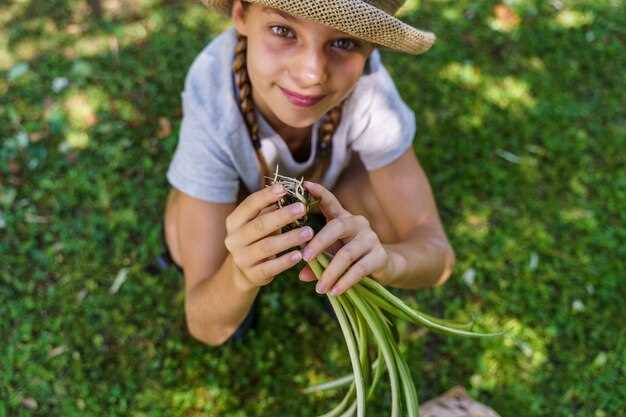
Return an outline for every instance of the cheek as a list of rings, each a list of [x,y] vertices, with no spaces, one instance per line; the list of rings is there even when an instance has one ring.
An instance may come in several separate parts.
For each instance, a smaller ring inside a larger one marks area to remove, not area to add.
[[[259,81],[264,84],[275,82],[280,79],[281,68],[283,68],[284,54],[280,51],[267,45],[258,44],[253,46],[248,56],[249,63],[248,67],[252,81],[254,82]]]
[[[364,63],[358,60],[351,60],[349,61],[343,62],[333,68],[333,72],[336,84],[338,87],[337,89],[343,93],[350,92],[362,74]]]

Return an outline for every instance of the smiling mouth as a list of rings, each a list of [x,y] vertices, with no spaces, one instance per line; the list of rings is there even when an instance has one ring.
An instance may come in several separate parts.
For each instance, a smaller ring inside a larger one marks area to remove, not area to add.
[[[308,96],[299,94],[295,92],[279,87],[283,93],[292,104],[302,107],[309,107],[317,103],[327,96],[326,95]]]

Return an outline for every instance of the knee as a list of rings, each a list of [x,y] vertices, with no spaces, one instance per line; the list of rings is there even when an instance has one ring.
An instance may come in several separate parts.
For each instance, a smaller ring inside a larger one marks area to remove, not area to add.
[[[442,262],[443,266],[441,274],[438,276],[433,284],[433,287],[437,287],[442,285],[446,282],[453,272],[456,262],[456,256],[454,251],[450,245],[446,243],[442,250]]]

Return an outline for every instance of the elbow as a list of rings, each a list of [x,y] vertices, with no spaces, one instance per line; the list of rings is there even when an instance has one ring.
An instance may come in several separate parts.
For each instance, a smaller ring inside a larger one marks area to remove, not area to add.
[[[438,287],[444,284],[448,280],[452,273],[456,262],[456,256],[451,246],[446,242],[441,252],[442,265],[441,272],[435,278],[433,285],[433,287]]]
[[[187,320],[187,329],[191,337],[197,341],[206,345],[216,347],[221,345],[218,341],[213,339],[209,337],[209,335],[196,325],[195,326],[191,320]]]
[[[230,339],[230,334],[223,332],[210,332],[206,323],[198,319],[192,314],[186,313],[186,323],[189,334],[197,341],[209,346],[216,347],[224,345]]]

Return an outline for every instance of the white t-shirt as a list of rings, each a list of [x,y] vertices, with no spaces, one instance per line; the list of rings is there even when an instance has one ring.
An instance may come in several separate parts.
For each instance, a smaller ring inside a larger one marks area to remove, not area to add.
[[[228,203],[237,201],[240,178],[251,192],[259,190],[260,174],[255,152],[237,100],[238,89],[231,69],[236,41],[236,30],[231,27],[212,40],[195,59],[188,72],[182,94],[183,116],[178,143],[166,175],[172,186],[194,197],[209,202]],[[332,190],[339,176],[350,160],[352,152],[357,152],[365,167],[369,171],[385,166],[399,157],[411,146],[415,132],[415,114],[401,98],[389,74],[382,63],[379,51],[375,49],[370,56],[362,74],[355,87],[344,103],[341,120],[333,135],[331,162],[320,183]],[[262,152],[272,174],[278,163],[280,174],[297,177],[304,173],[313,163],[318,139],[319,121],[313,125],[311,153],[306,161],[300,163],[294,159],[285,142],[257,110]]]

